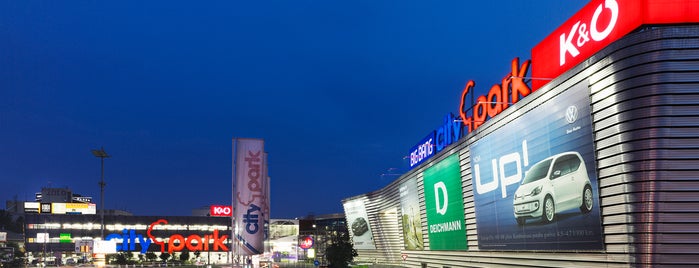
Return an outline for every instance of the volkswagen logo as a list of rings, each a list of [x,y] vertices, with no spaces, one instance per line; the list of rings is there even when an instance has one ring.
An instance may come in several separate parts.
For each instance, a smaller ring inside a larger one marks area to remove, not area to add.
[[[578,115],[578,110],[576,106],[569,106],[566,111],[566,121],[570,124],[574,123],[577,119]]]

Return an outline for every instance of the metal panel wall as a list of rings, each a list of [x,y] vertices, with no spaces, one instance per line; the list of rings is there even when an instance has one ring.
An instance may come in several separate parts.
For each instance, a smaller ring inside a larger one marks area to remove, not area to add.
[[[359,252],[361,259],[410,267],[501,267],[633,267],[692,266],[699,263],[699,25],[678,25],[643,28],[614,43],[508,109],[441,153],[384,188],[366,195],[370,199],[367,209],[376,240],[377,250]],[[585,80],[589,81],[596,155],[600,188],[597,194],[600,198],[605,247],[602,252],[549,252],[487,251],[479,250],[473,197],[469,145],[546,100]],[[381,212],[396,207],[400,213],[398,185],[409,178],[417,176],[425,247],[429,249],[421,173],[428,167],[457,152],[460,158],[468,247],[468,251],[404,251],[400,221],[392,225],[380,216]],[[408,254],[406,261],[402,261],[399,254]]]

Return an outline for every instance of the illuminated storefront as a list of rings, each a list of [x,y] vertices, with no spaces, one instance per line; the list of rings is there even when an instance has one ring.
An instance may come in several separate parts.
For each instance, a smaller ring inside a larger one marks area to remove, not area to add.
[[[105,240],[116,241],[116,251],[131,253],[134,259],[145,259],[146,253],[154,253],[156,257],[163,253],[171,254],[173,260],[179,260],[179,256],[185,252],[193,259],[196,253],[200,261],[214,263],[230,263],[230,247],[231,219],[226,217],[190,217],[178,216],[166,217],[144,216],[105,216]],[[84,259],[90,257],[91,248],[81,248],[81,245],[93,246],[93,243],[85,243],[98,239],[101,231],[99,215],[66,215],[44,214],[25,214],[26,220],[26,250],[30,252],[33,259],[48,257],[52,259]]]
[[[699,264],[699,198],[699,72],[699,1],[689,0],[593,0],[532,50],[531,60],[514,60],[504,68],[505,79],[488,83],[490,90],[482,96],[473,96],[474,82],[469,82],[463,90],[457,116],[448,115],[445,124],[430,133],[410,150],[411,170],[382,189],[343,200],[350,230],[361,262],[379,262],[410,267],[626,267],[689,266]]]

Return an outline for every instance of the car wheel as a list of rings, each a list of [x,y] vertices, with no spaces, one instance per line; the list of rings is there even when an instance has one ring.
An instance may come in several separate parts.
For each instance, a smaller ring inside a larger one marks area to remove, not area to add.
[[[526,223],[526,219],[524,218],[516,218],[516,221],[519,226],[520,224],[520,226],[525,224]]]
[[[581,212],[586,213],[590,212],[592,210],[593,204],[593,196],[591,188],[589,185],[586,185],[583,191],[582,196],[582,204],[580,208]]]
[[[555,205],[553,200],[550,196],[546,196],[543,207],[542,220],[544,223],[548,223],[554,220],[555,214]]]

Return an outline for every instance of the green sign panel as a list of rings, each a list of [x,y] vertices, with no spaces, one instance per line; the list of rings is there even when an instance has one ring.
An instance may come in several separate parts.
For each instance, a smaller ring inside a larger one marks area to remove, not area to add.
[[[428,229],[429,242],[431,250],[467,250],[467,243],[464,218],[464,210],[460,168],[458,156],[455,154],[446,158],[432,167],[425,170],[423,174],[424,186],[424,191]]]
[[[59,236],[59,242],[62,243],[68,243],[72,242],[71,235],[70,233],[60,233]]]

